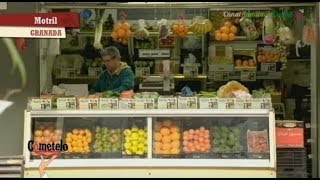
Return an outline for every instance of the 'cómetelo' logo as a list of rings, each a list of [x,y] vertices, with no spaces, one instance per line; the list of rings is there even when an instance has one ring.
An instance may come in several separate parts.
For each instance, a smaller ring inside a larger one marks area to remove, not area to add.
[[[63,142],[61,139],[59,143],[55,143],[53,142],[48,144],[40,143],[35,143],[32,140],[28,142],[28,150],[31,152],[52,152],[67,151],[68,149],[68,145],[63,143]]]

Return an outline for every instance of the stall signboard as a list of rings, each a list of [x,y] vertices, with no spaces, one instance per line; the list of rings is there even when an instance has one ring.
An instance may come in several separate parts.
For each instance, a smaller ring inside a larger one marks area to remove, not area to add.
[[[66,34],[65,27],[72,28],[79,28],[80,24],[79,13],[75,12],[56,12],[54,13],[32,13],[4,14],[6,13],[0,14],[0,37],[8,37],[31,38],[66,38]]]

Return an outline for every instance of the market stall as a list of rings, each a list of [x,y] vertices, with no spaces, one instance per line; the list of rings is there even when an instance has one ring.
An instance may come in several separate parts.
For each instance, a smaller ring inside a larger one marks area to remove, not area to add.
[[[25,145],[24,152],[27,159],[25,176],[33,177],[37,176],[37,167],[40,162],[37,154],[33,155],[26,148],[30,139],[51,142],[62,139],[70,149],[59,153],[58,159],[53,162],[48,171],[53,176],[85,176],[118,177],[164,177],[164,175],[178,177],[276,177],[276,120],[296,119],[308,122],[304,119],[307,115],[298,113],[309,109],[298,106],[303,102],[306,104],[311,101],[305,100],[309,93],[311,49],[314,37],[313,24],[313,4],[263,4],[255,3],[249,9],[248,4],[235,3],[228,6],[222,3],[192,3],[185,5],[177,3],[134,4],[128,3],[84,4],[71,5],[55,3],[42,6],[42,11],[72,11],[79,12],[81,19],[81,29],[69,29],[68,38],[61,40],[41,40],[41,68],[41,95],[30,99],[25,121]],[[89,95],[89,91],[104,69],[99,49],[113,45],[118,48],[121,54],[121,60],[129,65],[134,72],[135,86],[132,93],[113,92],[107,91]],[[293,176],[305,177],[307,173],[304,169]],[[78,136],[87,141],[78,142]],[[129,173],[125,174],[118,173],[124,170]],[[55,140],[44,138],[54,136]],[[55,134],[54,129],[61,133]],[[294,110],[292,103],[296,104]]]

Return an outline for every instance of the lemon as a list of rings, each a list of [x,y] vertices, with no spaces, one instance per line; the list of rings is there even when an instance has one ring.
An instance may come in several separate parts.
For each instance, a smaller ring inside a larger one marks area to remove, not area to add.
[[[146,138],[148,137],[148,133],[146,131],[144,134],[145,139]]]
[[[138,140],[140,143],[144,143],[145,139],[144,137],[139,137]]]
[[[129,150],[125,150],[125,153],[129,155],[131,155],[133,153]]]
[[[130,150],[131,150],[132,153],[136,154],[137,150],[138,152],[138,147],[136,146],[132,146]]]
[[[138,131],[138,134],[143,137],[145,133],[145,131],[141,129]]]
[[[135,126],[131,128],[131,131],[134,132],[138,132],[140,130]]]
[[[125,137],[125,141],[128,142],[132,141],[131,140],[131,138],[129,137]]]
[[[148,143],[148,139],[145,139],[144,142],[145,145],[149,144]]]
[[[124,134],[124,135],[129,136],[133,133],[132,132],[130,129],[125,129]]]
[[[131,142],[133,146],[136,146],[140,143],[136,140],[134,140]]]
[[[146,145],[144,148],[144,152],[147,152],[148,151],[148,147]]]
[[[127,150],[131,148],[132,144],[127,142],[124,144],[124,148]]]
[[[139,138],[139,137],[138,133],[135,132],[131,134],[131,138],[134,140]]]
[[[136,152],[136,154],[141,155],[143,155],[144,152],[140,150]]]
[[[138,149],[143,151],[145,146],[143,143],[139,143],[141,144],[138,144]]]

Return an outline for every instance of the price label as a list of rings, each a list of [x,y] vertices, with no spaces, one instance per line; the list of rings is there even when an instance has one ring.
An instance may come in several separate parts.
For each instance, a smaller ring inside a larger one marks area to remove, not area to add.
[[[177,98],[158,98],[158,109],[177,109],[178,104],[177,103]]]
[[[252,108],[255,109],[271,109],[272,107],[272,105],[271,98],[253,98],[252,101]]]
[[[227,72],[214,72],[213,76],[213,80],[216,81],[229,81],[229,73]]]
[[[87,109],[91,110],[94,109],[98,109],[99,105],[98,107],[99,103],[98,105],[99,100],[98,98],[88,99],[81,99],[83,98],[79,99],[79,109]]]
[[[58,98],[57,101],[57,109],[61,110],[72,109],[76,109],[76,98]]]
[[[178,108],[181,109],[197,109],[197,98],[195,97],[179,97],[178,102]]]
[[[123,99],[119,101],[119,109],[135,109],[135,100],[133,99]]]
[[[196,66],[184,66],[183,69],[183,73],[185,77],[197,77],[198,75],[198,67]]]
[[[118,99],[114,98],[100,98],[99,103],[99,109],[118,109]]]
[[[276,72],[276,63],[261,63],[261,71],[266,72]]]
[[[218,101],[218,109],[234,109],[235,107],[235,99],[231,98],[220,98]]]
[[[135,109],[154,109],[154,99],[135,99]]]
[[[65,69],[61,69],[61,73],[60,76],[66,78],[71,77],[75,77],[76,72],[74,68],[63,68]]]
[[[241,71],[240,78],[241,81],[256,81],[256,72],[254,71]]]
[[[252,100],[250,99],[236,99],[235,108],[238,109],[252,109]]]
[[[199,98],[199,103],[200,109],[218,109],[218,98]]]
[[[34,110],[50,110],[51,108],[51,99],[32,99],[31,102],[31,109]]]
[[[135,70],[135,75],[138,77],[146,76],[150,76],[150,68],[148,67],[136,67]]]

